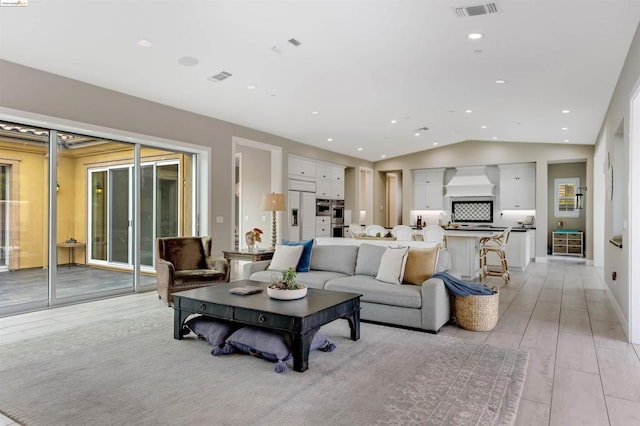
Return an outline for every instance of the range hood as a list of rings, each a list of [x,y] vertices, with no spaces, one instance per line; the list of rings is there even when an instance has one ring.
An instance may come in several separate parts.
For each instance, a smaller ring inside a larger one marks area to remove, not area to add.
[[[486,166],[471,166],[469,167],[460,167],[456,168],[456,174],[446,186],[446,197],[494,197],[494,185],[489,179],[486,174]]]

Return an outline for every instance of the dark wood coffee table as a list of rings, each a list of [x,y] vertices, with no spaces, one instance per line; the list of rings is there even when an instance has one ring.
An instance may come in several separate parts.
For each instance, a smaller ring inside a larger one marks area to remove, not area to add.
[[[185,291],[173,294],[174,322],[174,339],[182,339],[181,330],[186,319],[192,314],[199,314],[236,323],[266,328],[288,335],[291,341],[291,349],[295,371],[303,372],[308,369],[308,359],[311,341],[321,326],[340,318],[347,319],[350,327],[351,339],[355,341],[360,338],[360,294],[314,289],[309,288],[306,297],[297,300],[283,301],[272,299],[266,293],[267,283],[248,280],[243,280]],[[263,287],[263,292],[246,296],[231,294],[229,289],[248,285]]]

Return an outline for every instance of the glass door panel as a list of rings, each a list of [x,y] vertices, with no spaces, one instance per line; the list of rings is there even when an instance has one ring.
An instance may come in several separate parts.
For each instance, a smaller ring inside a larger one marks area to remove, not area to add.
[[[130,237],[131,235],[130,220],[130,168],[123,168],[121,169],[114,169],[109,171],[109,179],[110,183],[109,188],[109,234],[108,232],[109,261],[118,263],[130,264],[130,249],[131,244]]]
[[[91,201],[91,220],[90,227],[92,234],[90,251],[93,259],[107,261],[107,210],[106,199],[108,191],[108,186],[107,171],[98,171],[91,173],[89,193]]]
[[[106,268],[114,252],[118,257],[116,263],[129,264],[130,225],[128,200],[129,194],[129,171],[133,162],[133,145],[94,137],[63,132],[58,132],[58,174],[57,257],[58,261],[56,295],[58,299],[74,298],[79,299],[94,297],[95,293],[130,291],[133,287],[133,274],[130,269],[118,268]],[[118,168],[108,169],[108,164],[116,164]]]
[[[47,161],[49,130],[14,123],[0,122],[0,310],[1,314],[33,309],[47,306],[48,300],[48,213],[48,197],[49,189]]]
[[[155,192],[154,187],[154,165],[144,165],[141,169],[141,201],[140,205],[141,211],[141,246],[141,257],[140,261],[143,266],[153,267],[154,263],[154,210],[154,196]]]
[[[159,165],[156,169],[157,173],[156,182],[156,193],[157,201],[156,205],[157,227],[157,237],[177,236],[179,233],[179,213],[178,206],[180,205],[179,200],[179,175],[178,164],[171,164],[167,165]]]

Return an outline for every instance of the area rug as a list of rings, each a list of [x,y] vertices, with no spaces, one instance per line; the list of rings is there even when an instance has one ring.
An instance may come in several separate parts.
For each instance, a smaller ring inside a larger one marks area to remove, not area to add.
[[[361,340],[350,341],[348,322],[339,319],[321,329],[337,347],[333,352],[314,351],[310,356],[309,369],[305,373],[294,372],[290,361],[288,373],[276,374],[273,363],[246,355],[210,356],[211,345],[192,336],[180,341],[173,339],[171,310],[167,309],[115,321],[90,323],[83,327],[0,347],[0,410],[25,425],[191,425],[203,424],[238,425],[251,424],[274,425],[372,425],[376,424],[505,425],[514,423],[525,376],[528,358],[527,352],[499,348],[443,336],[365,323],[361,324]]]

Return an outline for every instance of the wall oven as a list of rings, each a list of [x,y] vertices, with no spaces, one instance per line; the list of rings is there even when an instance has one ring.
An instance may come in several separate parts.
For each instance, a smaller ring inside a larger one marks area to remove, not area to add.
[[[325,199],[317,199],[316,202],[316,216],[331,216],[331,212],[332,204],[331,200]]]
[[[341,225],[344,224],[344,202],[339,200],[335,201],[332,207],[331,213],[332,219],[332,224],[337,224]]]

